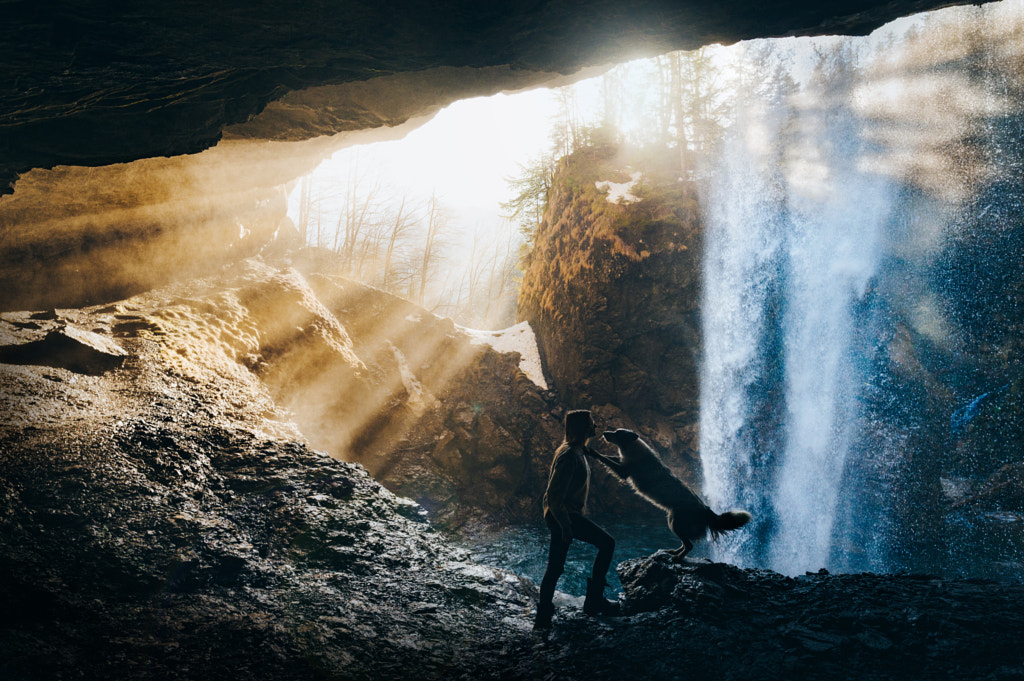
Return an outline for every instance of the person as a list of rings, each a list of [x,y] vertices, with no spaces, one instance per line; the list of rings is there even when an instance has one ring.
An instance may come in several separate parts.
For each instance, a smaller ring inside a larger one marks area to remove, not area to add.
[[[590,468],[587,457],[594,454],[587,447],[587,440],[596,434],[596,425],[589,410],[573,410],[565,415],[565,439],[555,452],[543,501],[544,519],[551,533],[548,563],[541,584],[534,629],[550,628],[554,610],[553,597],[556,584],[563,572],[568,550],[573,538],[592,544],[598,549],[588,583],[583,611],[589,615],[618,615],[618,603],[605,600],[603,593],[615,545],[614,537],[584,516],[590,480]]]

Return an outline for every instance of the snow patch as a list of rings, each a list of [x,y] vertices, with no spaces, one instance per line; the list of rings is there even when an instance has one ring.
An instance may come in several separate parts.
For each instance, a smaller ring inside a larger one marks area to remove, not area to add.
[[[474,344],[487,344],[499,352],[518,352],[520,356],[519,368],[541,389],[547,390],[548,386],[543,374],[538,346],[534,332],[528,322],[524,321],[511,327],[498,331],[476,330],[463,327],[458,327],[470,337],[470,341]]]
[[[415,375],[403,353],[390,341],[385,342],[394,355],[399,366],[402,383],[408,395],[407,405],[417,416],[421,416],[430,408],[436,406],[437,400],[425,390]]]
[[[631,181],[624,183],[616,183],[609,181],[599,181],[594,183],[598,190],[607,190],[606,201],[617,204],[639,202],[641,199],[630,192],[643,175],[640,171],[630,173]]]

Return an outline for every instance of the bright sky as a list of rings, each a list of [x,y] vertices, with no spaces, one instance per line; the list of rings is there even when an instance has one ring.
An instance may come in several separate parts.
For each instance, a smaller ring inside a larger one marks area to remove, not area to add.
[[[526,163],[549,144],[550,119],[555,115],[556,106],[551,90],[541,89],[513,95],[499,95],[456,102],[441,112],[431,121],[408,135],[405,140],[381,145],[375,152],[384,163],[394,160],[390,169],[393,181],[411,186],[431,184],[442,198],[458,196],[460,205],[488,208],[507,198],[508,190],[502,178],[517,172],[517,163]]]
[[[345,177],[354,160],[361,172],[383,180],[398,191],[425,198],[436,192],[442,203],[454,213],[457,220],[468,228],[482,220],[498,220],[499,203],[511,198],[504,178],[518,174],[518,164],[526,164],[548,147],[551,121],[557,110],[554,94],[545,88],[519,93],[458,101],[438,113],[433,119],[400,140],[350,148],[338,152],[315,171],[315,178]]]

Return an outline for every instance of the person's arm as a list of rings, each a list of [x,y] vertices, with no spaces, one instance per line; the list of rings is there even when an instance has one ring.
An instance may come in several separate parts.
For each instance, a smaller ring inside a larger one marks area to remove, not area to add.
[[[584,449],[588,455],[598,460],[621,479],[626,479],[628,476],[624,465],[619,458],[614,459],[600,453],[589,447]]]
[[[566,493],[572,478],[575,464],[574,455],[571,451],[567,451],[558,457],[554,464],[549,478],[546,496],[548,509],[560,527],[563,541],[569,541],[571,537],[571,520],[565,504]]]

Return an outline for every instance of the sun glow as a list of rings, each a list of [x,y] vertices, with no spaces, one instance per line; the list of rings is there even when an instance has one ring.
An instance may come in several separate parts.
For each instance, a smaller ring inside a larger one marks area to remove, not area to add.
[[[556,90],[542,88],[457,101],[401,139],[341,149],[311,174],[315,181],[343,186],[353,171],[366,178],[381,179],[392,192],[425,200],[434,195],[442,201],[467,234],[476,223],[496,224],[502,218],[500,204],[512,198],[507,180],[543,154],[550,153],[553,130],[560,106]],[[652,76],[652,60],[644,59],[616,66],[622,92],[628,92],[618,116],[618,126],[624,136],[637,135],[651,124],[648,110],[659,95]],[[601,76],[581,80],[571,85],[574,113],[587,126],[599,125],[603,98]],[[297,223],[299,215],[299,191],[294,190],[289,200],[289,214]]]
[[[343,149],[321,164],[313,174],[318,181],[343,185],[353,170],[367,177],[384,178],[393,191],[423,199],[435,195],[450,207],[459,221],[471,224],[479,220],[498,221],[499,203],[508,199],[508,188],[504,178],[516,173],[519,164],[525,164],[549,144],[550,120],[558,107],[551,90],[538,89],[520,93],[459,101],[442,110],[431,120],[402,139]],[[294,220],[298,213],[297,194],[293,193],[289,208]]]

